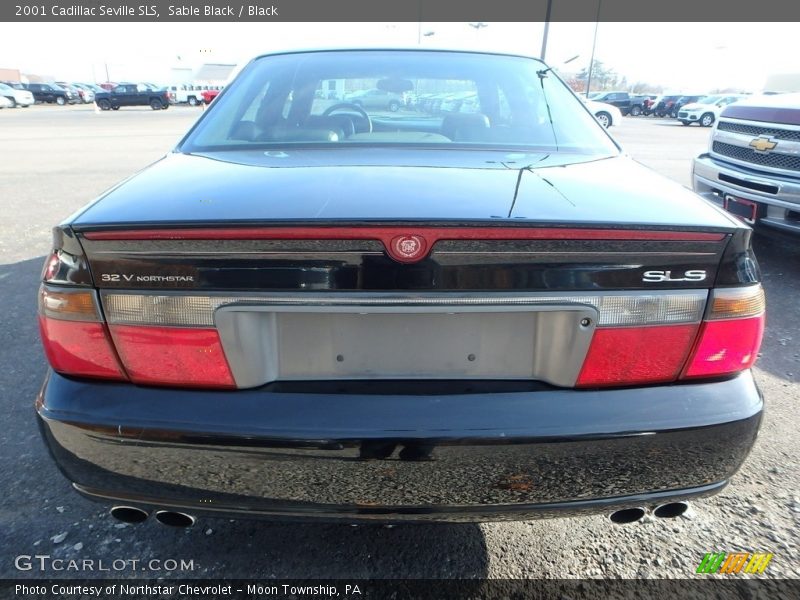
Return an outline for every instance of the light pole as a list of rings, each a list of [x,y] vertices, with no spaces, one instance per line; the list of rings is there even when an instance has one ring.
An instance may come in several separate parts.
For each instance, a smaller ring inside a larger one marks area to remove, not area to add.
[[[540,60],[545,61],[547,43],[548,39],[549,27],[551,15],[552,5],[552,0],[548,0],[547,4],[545,20]]]
[[[590,89],[596,44],[597,34],[599,23],[599,17],[601,8],[602,0],[598,0],[598,6],[597,10],[594,34],[592,47],[592,51],[590,61],[587,80],[587,87],[585,95],[588,99]]]

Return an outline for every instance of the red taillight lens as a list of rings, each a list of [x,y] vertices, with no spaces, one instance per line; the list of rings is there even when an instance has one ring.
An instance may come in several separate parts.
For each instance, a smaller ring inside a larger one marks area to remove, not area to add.
[[[684,378],[706,377],[731,374],[750,368],[756,360],[762,341],[765,323],[765,299],[761,286],[752,286],[747,288],[740,288],[715,290],[710,301],[709,313],[700,333],[699,339],[683,374]]]
[[[110,330],[115,346],[132,382],[144,384],[151,384],[234,388],[235,383],[223,351],[219,336],[216,329],[118,325],[111,325]]]
[[[730,374],[750,368],[755,362],[760,346],[763,334],[765,320],[763,315],[746,319],[715,321],[710,321],[703,324],[699,341],[684,374],[684,377],[703,377]]]
[[[104,324],[75,321],[65,321],[39,316],[39,325],[45,353],[49,362],[55,371],[63,374],[116,379],[125,378],[118,364],[117,359],[108,341]]]
[[[62,374],[113,379],[126,379],[108,337],[105,325],[100,318],[96,303],[95,293],[91,291],[71,289],[58,289],[41,286],[39,296],[39,326],[45,353],[53,369]]]
[[[678,376],[694,341],[698,328],[697,324],[598,328],[595,333],[576,384],[581,387],[596,386],[629,385],[674,381]]]

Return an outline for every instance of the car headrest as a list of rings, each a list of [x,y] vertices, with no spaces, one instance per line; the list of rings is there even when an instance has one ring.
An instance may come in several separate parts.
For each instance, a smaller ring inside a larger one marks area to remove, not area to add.
[[[444,117],[441,127],[441,134],[453,141],[462,141],[473,138],[475,134],[483,132],[490,128],[490,122],[487,115],[479,113],[469,113],[465,114],[454,114]]]

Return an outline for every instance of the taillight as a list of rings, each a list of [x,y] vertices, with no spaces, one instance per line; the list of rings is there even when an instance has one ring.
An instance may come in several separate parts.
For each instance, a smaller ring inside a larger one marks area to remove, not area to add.
[[[577,387],[622,386],[670,382],[677,379],[696,338],[708,295],[705,290],[694,291],[629,294],[607,298],[601,306],[600,319],[576,383]]]
[[[115,346],[132,381],[136,383],[172,385],[192,387],[219,387],[232,388],[236,386],[225,356],[218,333],[215,328],[189,328],[133,325],[111,325],[110,329]]]
[[[126,378],[111,344],[97,304],[96,293],[92,290],[60,288],[55,288],[42,284],[39,293],[39,325],[45,353],[50,364],[55,371],[69,375],[121,380]]]
[[[744,288],[716,289],[712,293],[707,314],[701,329],[699,336],[683,374],[683,378],[710,377],[731,374],[750,368],[756,360],[761,343],[765,324],[765,300],[763,290],[760,284]]]
[[[596,330],[577,382],[578,386],[634,385],[673,381],[678,377],[698,331],[698,324],[654,326],[600,328]]]
[[[157,322],[140,321],[132,324],[106,323],[97,292],[94,288],[87,261],[80,243],[69,228],[57,227],[54,231],[54,249],[46,259],[42,274],[43,281],[39,293],[39,325],[45,353],[50,364],[55,371],[66,375],[131,381],[142,384],[159,385],[218,387],[235,387],[235,383],[223,351],[219,336],[213,327],[179,326],[162,326]]]

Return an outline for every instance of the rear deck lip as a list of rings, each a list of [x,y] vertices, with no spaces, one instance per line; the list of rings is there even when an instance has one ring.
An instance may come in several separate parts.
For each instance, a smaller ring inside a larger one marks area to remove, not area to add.
[[[145,229],[82,230],[81,234],[88,240],[99,241],[121,240],[130,241],[161,240],[248,240],[271,239],[304,240],[380,240],[387,248],[392,238],[401,234],[423,235],[431,248],[439,240],[618,240],[643,241],[647,240],[668,241],[722,241],[726,233],[643,229],[580,228],[568,227],[501,227],[490,225],[478,227],[433,227],[410,224],[393,226],[338,226],[334,225],[318,226],[206,227],[159,228]]]

